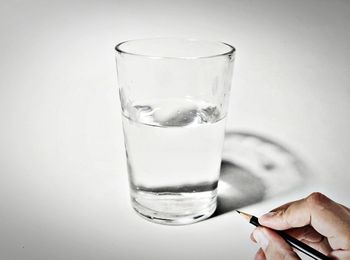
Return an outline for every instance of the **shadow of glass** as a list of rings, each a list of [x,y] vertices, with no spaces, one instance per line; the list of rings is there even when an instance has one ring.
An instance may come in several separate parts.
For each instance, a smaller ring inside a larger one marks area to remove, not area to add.
[[[219,191],[217,208],[213,215],[213,217],[232,211],[236,209],[262,201],[265,196],[266,188],[264,182],[253,174],[245,169],[236,165],[232,162],[222,161],[221,168],[219,187]]]
[[[289,149],[275,141],[263,136],[254,133],[242,132],[226,132],[225,139],[218,191],[218,204],[217,209],[212,217],[218,216],[234,210],[240,208],[260,202],[266,199],[280,195],[301,186],[305,181],[308,175],[305,165],[299,157]]]

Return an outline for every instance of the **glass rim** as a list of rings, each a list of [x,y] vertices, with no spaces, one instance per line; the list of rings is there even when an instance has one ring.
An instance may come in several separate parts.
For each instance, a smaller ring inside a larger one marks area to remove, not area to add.
[[[193,38],[188,38],[166,37],[156,37],[154,38],[145,38],[135,39],[123,41],[119,43],[115,46],[115,51],[121,54],[125,54],[140,57],[155,59],[170,59],[191,60],[211,58],[212,58],[231,55],[235,53],[236,51],[235,47],[227,43],[221,41],[217,41],[205,40]],[[126,43],[139,41],[150,40],[166,40],[164,39],[171,40],[182,40],[192,42],[200,42],[213,43],[223,45],[229,48],[229,50],[224,52],[212,55],[189,56],[164,56],[150,55],[131,52],[121,49],[122,45],[126,44]]]

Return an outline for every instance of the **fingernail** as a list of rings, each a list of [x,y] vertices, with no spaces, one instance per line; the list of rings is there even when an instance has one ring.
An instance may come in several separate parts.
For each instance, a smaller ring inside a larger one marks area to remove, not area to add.
[[[261,218],[269,218],[273,217],[278,213],[276,212],[269,212],[261,216]]]
[[[254,237],[257,242],[262,249],[265,250],[267,247],[269,242],[267,237],[260,229],[256,229],[253,234]]]

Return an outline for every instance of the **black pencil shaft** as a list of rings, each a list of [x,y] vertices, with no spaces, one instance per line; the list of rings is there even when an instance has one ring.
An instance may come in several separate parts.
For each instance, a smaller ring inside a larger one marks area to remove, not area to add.
[[[298,240],[286,233],[282,231],[275,230],[289,245],[314,259],[321,260],[329,260],[330,258],[318,251],[302,242]],[[253,216],[252,216],[250,220],[250,223],[256,226],[261,226],[259,222],[257,217]]]
[[[304,243],[298,240],[286,233],[281,231],[276,231],[286,242],[294,248],[307,255],[314,259],[319,259],[324,260],[331,259],[320,252],[311,247]]]

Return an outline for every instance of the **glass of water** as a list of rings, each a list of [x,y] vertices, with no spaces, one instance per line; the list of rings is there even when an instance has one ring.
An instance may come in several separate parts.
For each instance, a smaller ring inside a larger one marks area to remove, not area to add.
[[[116,47],[116,57],[119,91],[122,109],[122,117],[132,205],[135,210],[143,217],[157,223],[176,225],[193,223],[209,217],[216,210],[217,189],[220,169],[226,119],[233,68],[235,49],[227,43],[186,39],[156,38],[121,42]]]

